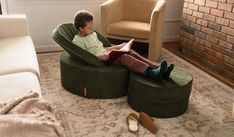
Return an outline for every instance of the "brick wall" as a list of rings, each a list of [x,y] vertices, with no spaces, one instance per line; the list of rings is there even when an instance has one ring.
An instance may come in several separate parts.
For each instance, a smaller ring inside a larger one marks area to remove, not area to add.
[[[232,82],[234,82],[234,0],[184,0],[184,5],[182,18],[182,22],[180,34],[180,45],[181,53],[195,60],[208,67],[216,72],[220,75],[223,75],[231,79]]]

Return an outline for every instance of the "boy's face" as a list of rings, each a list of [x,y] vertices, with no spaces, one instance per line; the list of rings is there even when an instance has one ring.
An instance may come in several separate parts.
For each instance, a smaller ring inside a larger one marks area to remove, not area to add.
[[[93,21],[89,21],[91,22],[86,22],[86,26],[83,28],[80,27],[80,32],[86,35],[87,35],[91,34],[94,30],[94,26]]]

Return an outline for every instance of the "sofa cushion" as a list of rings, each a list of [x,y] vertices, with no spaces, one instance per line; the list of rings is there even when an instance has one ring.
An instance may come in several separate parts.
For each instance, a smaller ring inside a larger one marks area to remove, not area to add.
[[[120,21],[108,25],[107,28],[107,33],[109,34],[123,36],[131,37],[135,38],[144,39],[148,39],[150,35],[150,24],[148,23],[143,22],[127,21]]]
[[[36,75],[30,72],[24,72],[20,73],[16,73],[5,75],[0,76],[0,88],[1,86],[0,95],[0,102],[1,102],[7,101],[14,98],[19,97],[25,94],[29,91],[32,90],[39,93],[41,96],[41,92],[39,83],[38,79]]]
[[[9,74],[19,72],[31,72],[35,74],[39,77],[39,69],[36,55],[34,47],[32,40],[30,36],[23,36],[19,37],[1,38],[0,39],[0,67],[1,65],[0,71],[0,75]]]

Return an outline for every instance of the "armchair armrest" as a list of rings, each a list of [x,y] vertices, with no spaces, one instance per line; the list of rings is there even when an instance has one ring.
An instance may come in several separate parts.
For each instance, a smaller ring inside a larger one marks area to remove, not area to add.
[[[101,32],[103,36],[107,36],[106,33],[107,25],[114,22],[120,21],[122,17],[122,0],[109,0],[107,1],[102,4],[101,4],[100,8],[101,14]]]
[[[29,35],[28,29],[26,16],[24,15],[0,15],[0,37],[11,37],[20,36]]]
[[[164,20],[166,4],[165,0],[158,0],[152,12],[150,22],[150,36],[149,43],[150,47],[149,54],[149,59],[153,60],[157,60],[155,59],[159,58],[161,52],[163,40],[164,21]]]
[[[152,31],[154,27],[157,27],[157,25],[155,25],[161,21],[162,22],[164,22],[164,18],[166,4],[165,0],[159,0],[156,4],[152,12],[150,22],[150,28]],[[163,20],[159,20],[162,19],[163,19]]]

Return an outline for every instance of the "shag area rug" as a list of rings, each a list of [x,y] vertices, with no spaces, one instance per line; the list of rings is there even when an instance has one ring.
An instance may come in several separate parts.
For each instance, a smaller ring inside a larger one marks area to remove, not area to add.
[[[103,100],[97,99],[87,99],[68,92],[61,86],[60,77],[60,58],[61,52],[53,53],[38,54],[38,58],[41,72],[41,88],[44,99],[53,103],[55,107],[56,115],[57,119],[60,120],[65,132],[65,137],[132,137],[136,136],[143,137],[148,137],[152,136],[161,137],[234,137],[234,120],[232,117],[232,105],[234,101],[234,90],[202,71],[163,48],[162,58],[191,73],[192,73],[194,80],[188,109],[185,114],[177,117],[164,119],[157,119],[156,122],[159,126],[159,130],[155,136],[141,126],[140,127],[139,133],[135,134],[128,132],[127,126],[125,120],[127,115],[132,112],[139,114],[130,108],[127,103],[127,96],[115,99],[107,99]]]

